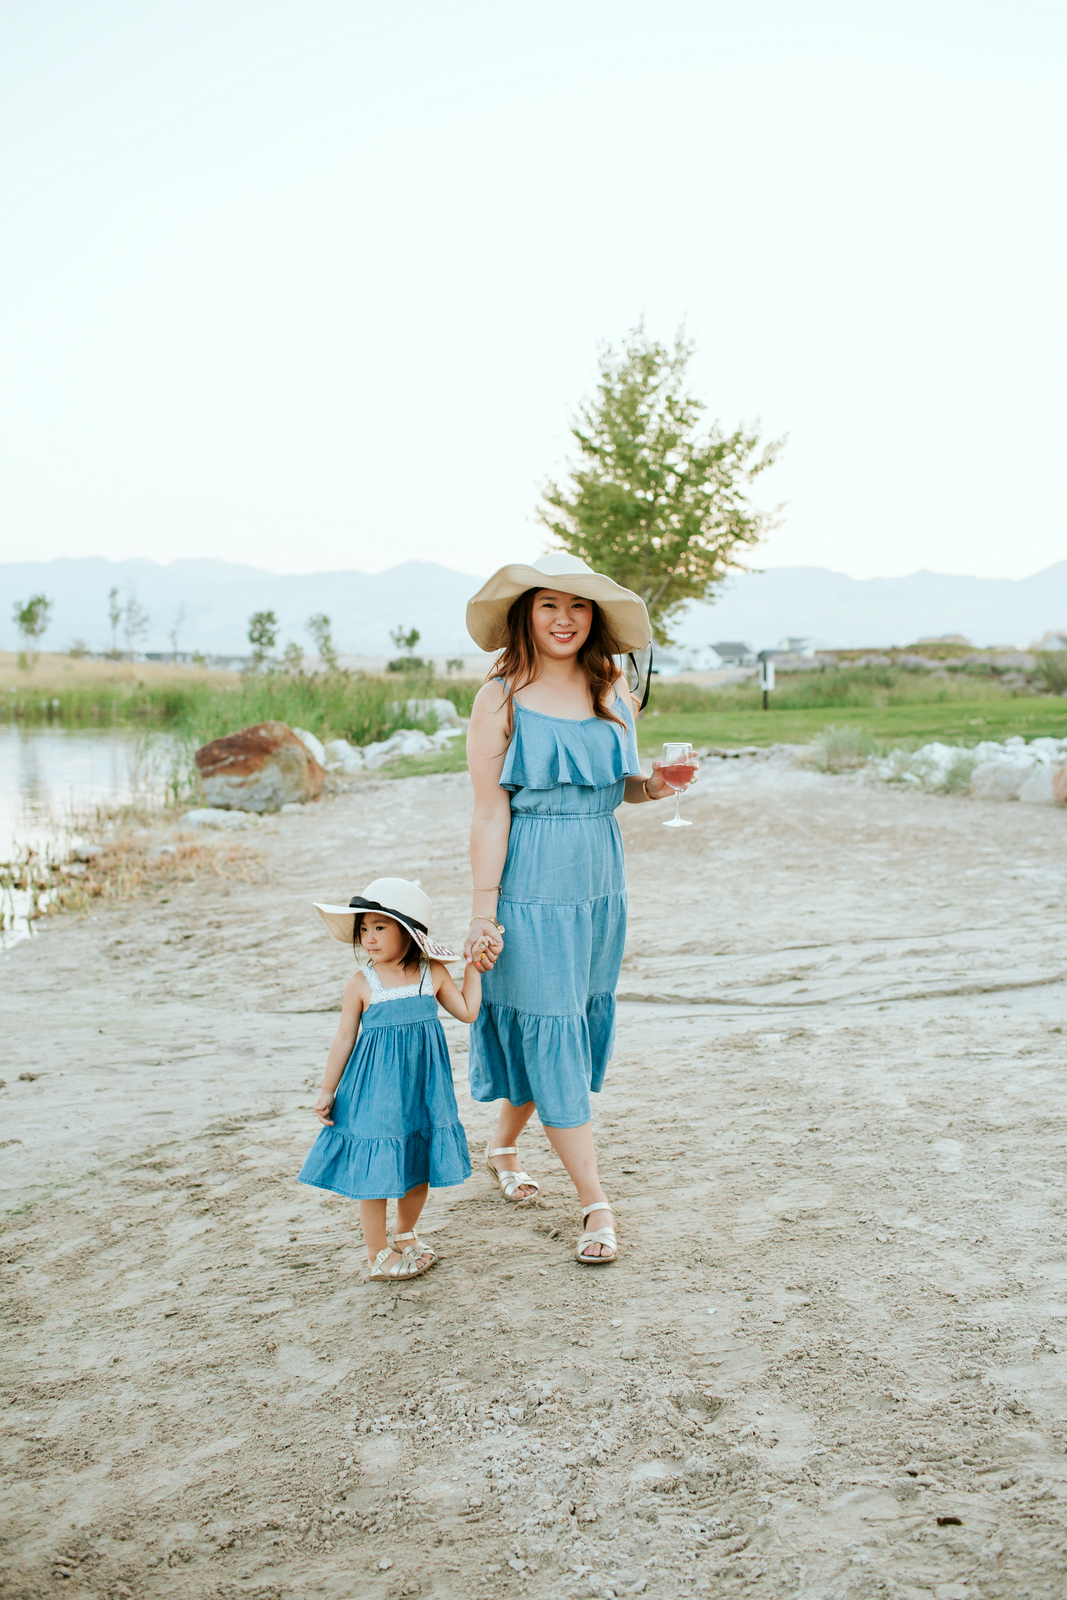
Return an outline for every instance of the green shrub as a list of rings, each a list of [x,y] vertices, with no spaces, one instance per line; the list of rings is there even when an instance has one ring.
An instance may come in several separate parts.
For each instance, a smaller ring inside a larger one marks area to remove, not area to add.
[[[838,727],[829,724],[812,742],[808,759],[811,765],[824,772],[835,773],[862,767],[876,751],[875,742],[867,731],[860,727]]]
[[[1034,678],[1039,687],[1047,693],[1062,695],[1067,694],[1067,650],[1054,652],[1042,652],[1038,655]]]

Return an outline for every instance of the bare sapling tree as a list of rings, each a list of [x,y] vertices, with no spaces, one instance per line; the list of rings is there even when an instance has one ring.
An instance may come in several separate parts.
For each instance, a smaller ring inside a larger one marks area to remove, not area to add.
[[[776,512],[754,508],[748,497],[754,480],[774,463],[785,441],[780,439],[761,446],[758,425],[739,425],[727,434],[718,422],[703,423],[704,402],[688,391],[687,367],[695,345],[680,331],[671,349],[647,337],[639,323],[619,351],[609,347],[602,353],[595,397],[581,408],[570,429],[577,448],[566,484],[547,483],[539,516],[558,544],[644,598],[657,642],[668,644],[670,624],[687,601],[709,598],[731,570],[745,570],[741,552],[753,546],[776,524]]]
[[[122,626],[126,647],[126,655],[129,660],[133,659],[138,643],[146,637],[149,629],[150,620],[148,612],[138,601],[134,593],[130,593],[122,613]]]
[[[169,633],[171,648],[172,665],[177,663],[179,651],[179,636],[180,630],[186,618],[186,609],[183,602],[179,606]]]
[[[39,642],[47,629],[54,603],[44,593],[31,596],[27,602],[16,601],[13,610],[14,620],[22,642],[18,663],[21,669],[33,671],[39,652]]]
[[[112,659],[117,660],[120,654],[118,641],[119,637],[119,630],[123,615],[123,609],[119,601],[119,589],[116,585],[109,590],[108,599],[108,616],[111,638],[109,654]]]

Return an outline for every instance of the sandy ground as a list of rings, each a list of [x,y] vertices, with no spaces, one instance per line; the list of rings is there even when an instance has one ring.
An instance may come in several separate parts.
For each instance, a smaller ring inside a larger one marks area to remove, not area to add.
[[[525,1138],[521,1159],[546,1185],[538,1209],[508,1208],[484,1173],[432,1197],[425,1218],[442,1263],[399,1295],[363,1282],[354,1204],[298,1187],[294,1176],[316,1130],[310,1112],[349,959],[309,910],[385,872],[421,877],[450,936],[465,924],[468,791],[464,775],[369,784],[258,831],[264,882],[204,881],[90,920],[59,924],[3,960],[5,1342],[1,1591],[4,1596],[282,1597],[729,1595],[991,1600],[1067,1593],[1066,1257],[1064,1237],[1067,814],[902,793],[803,772],[772,759],[714,765],[685,804],[693,829],[663,830],[664,807],[623,808],[632,898],[617,1055],[595,1113],[607,1191],[617,1199],[622,1258],[606,1270],[580,1269],[570,1255],[579,1215],[539,1129]],[[465,1029],[448,1022],[462,1113],[475,1153],[491,1120],[465,1093]]]

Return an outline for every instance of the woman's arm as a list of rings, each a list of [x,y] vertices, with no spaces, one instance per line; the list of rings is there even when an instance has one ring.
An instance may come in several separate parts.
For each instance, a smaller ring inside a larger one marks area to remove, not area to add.
[[[653,773],[646,779],[640,776],[629,776],[625,779],[624,798],[625,803],[639,804],[662,799],[674,792],[662,777],[660,771],[661,761],[653,760]],[[620,675],[616,686],[618,695],[629,702],[636,723],[638,708],[636,700],[631,693],[623,675]]]
[[[479,973],[489,970],[504,946],[495,922],[498,891],[507,853],[511,818],[509,794],[499,784],[508,741],[505,730],[506,693],[499,682],[486,684],[475,699],[467,735],[467,758],[475,798],[470,840],[473,887],[472,920],[464,946],[464,958],[475,963]],[[481,939],[486,942],[476,957],[472,952]]]
[[[481,972],[473,961],[465,966],[462,991],[458,989],[451,975],[443,964],[432,962],[431,969],[434,979],[434,989],[437,1000],[453,1017],[464,1023],[473,1023],[480,1009],[481,993]]]
[[[343,996],[341,1019],[329,1052],[322,1088],[314,1106],[319,1121],[326,1126],[334,1126],[330,1115],[337,1088],[355,1044],[365,1003],[369,998],[369,986],[361,973],[355,973],[347,984]]]

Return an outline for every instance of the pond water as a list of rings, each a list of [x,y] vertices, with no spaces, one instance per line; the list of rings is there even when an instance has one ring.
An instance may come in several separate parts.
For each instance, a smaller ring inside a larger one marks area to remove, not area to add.
[[[158,803],[164,798],[174,756],[173,742],[164,735],[109,730],[105,731],[24,728],[0,725],[0,863],[16,860],[30,848],[40,853],[65,851],[80,840],[80,829],[97,806],[119,805],[143,799]],[[30,898],[23,890],[0,888],[0,948],[31,934],[33,925],[27,919]]]

